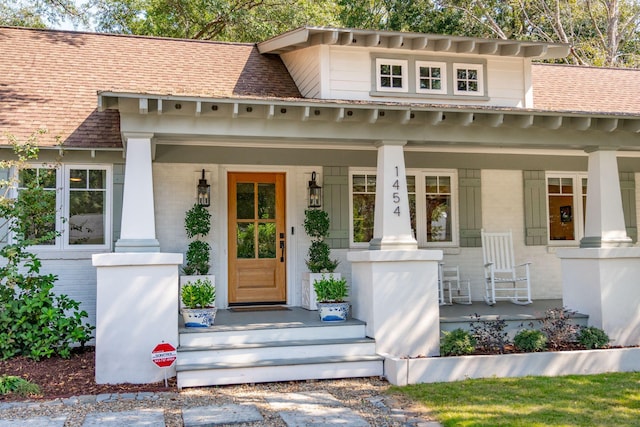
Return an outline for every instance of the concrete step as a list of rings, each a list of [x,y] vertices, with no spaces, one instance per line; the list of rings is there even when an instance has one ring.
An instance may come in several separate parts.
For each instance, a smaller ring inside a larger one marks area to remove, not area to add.
[[[357,356],[333,356],[293,359],[267,359],[250,363],[239,363],[239,362],[180,365],[176,367],[178,388],[217,385],[299,380],[365,377],[383,375],[383,357],[376,355],[361,355]]]
[[[177,366],[196,364],[219,363],[239,363],[248,364],[265,360],[315,358],[329,355],[334,356],[358,356],[375,354],[375,341],[369,338],[348,338],[344,339],[326,339],[281,341],[262,343],[254,343],[236,344],[232,346],[226,345],[203,347],[195,347],[179,346]]]
[[[180,347],[200,347],[225,346],[282,341],[338,339],[361,338],[365,336],[365,323],[354,319],[338,324],[322,324],[314,325],[296,324],[270,325],[266,326],[256,325],[250,325],[242,327],[236,327],[214,326],[210,328],[180,328]]]

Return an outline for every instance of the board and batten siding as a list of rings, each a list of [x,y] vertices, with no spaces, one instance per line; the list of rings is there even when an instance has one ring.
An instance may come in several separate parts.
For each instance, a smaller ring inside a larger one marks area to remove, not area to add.
[[[349,248],[349,192],[348,167],[339,167],[325,166],[323,169],[323,188],[324,210],[329,214],[330,224],[329,236],[326,241],[332,249],[344,249]]]
[[[461,247],[481,247],[482,212],[481,189],[481,171],[478,169],[458,169],[459,211],[459,243]]]
[[[525,243],[530,246],[541,245],[548,245],[548,240],[547,226],[548,228],[547,207],[546,176],[544,171],[523,171],[524,191],[525,225]],[[623,210],[626,230],[628,236],[635,242],[637,241],[636,194],[635,174],[630,172],[619,172]]]

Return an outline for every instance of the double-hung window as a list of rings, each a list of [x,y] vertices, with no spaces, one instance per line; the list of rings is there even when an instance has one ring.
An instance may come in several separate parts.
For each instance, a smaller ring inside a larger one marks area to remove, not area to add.
[[[406,175],[411,226],[412,231],[420,247],[432,246],[441,247],[457,245],[457,188],[455,184],[457,180],[457,170],[408,170]],[[350,237],[351,247],[366,247],[373,236],[375,205],[376,171],[372,170],[354,170],[350,172],[351,194]]]
[[[40,245],[41,248],[70,249],[83,249],[90,250],[111,248],[111,200],[112,196],[111,181],[111,167],[107,165],[64,165],[57,167],[35,166],[22,169],[18,172],[18,194],[30,185],[36,184],[45,189],[45,194],[51,193],[51,197],[44,201],[49,204],[52,220],[44,224],[34,221],[38,228],[28,231],[33,237],[54,230],[60,233],[57,237]]]
[[[577,243],[584,235],[585,214],[587,191],[587,174],[571,173],[547,173],[546,179],[547,185],[548,228],[549,244],[556,244]]]

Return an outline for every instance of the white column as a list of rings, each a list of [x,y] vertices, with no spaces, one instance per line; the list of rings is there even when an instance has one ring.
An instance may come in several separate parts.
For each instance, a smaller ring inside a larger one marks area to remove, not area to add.
[[[585,236],[580,242],[580,246],[584,248],[630,246],[632,240],[627,236],[624,218],[620,187],[616,152],[612,150],[600,150],[589,152],[588,167],[588,181],[586,215]]]
[[[403,148],[407,141],[382,141],[377,144],[378,151],[377,156],[377,173],[374,230],[373,238],[370,242],[369,249],[374,250],[387,250],[391,249],[408,250],[417,250],[417,240],[412,236],[411,229],[410,217]]]
[[[151,142],[152,134],[125,134],[126,144],[126,158],[121,230],[121,235],[115,246],[115,252],[159,252],[159,243],[156,238],[152,167]]]

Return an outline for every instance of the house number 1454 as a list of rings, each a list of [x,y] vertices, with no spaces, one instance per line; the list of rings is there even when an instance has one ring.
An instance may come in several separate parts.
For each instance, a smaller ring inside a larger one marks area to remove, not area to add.
[[[396,191],[392,193],[393,201],[394,204],[396,204],[395,208],[393,212],[395,214],[399,216],[400,216],[400,208],[399,204],[400,202],[400,198],[398,190],[400,189],[399,178],[399,170],[398,166],[395,166],[395,174],[396,178],[393,184],[392,185],[393,187]]]

